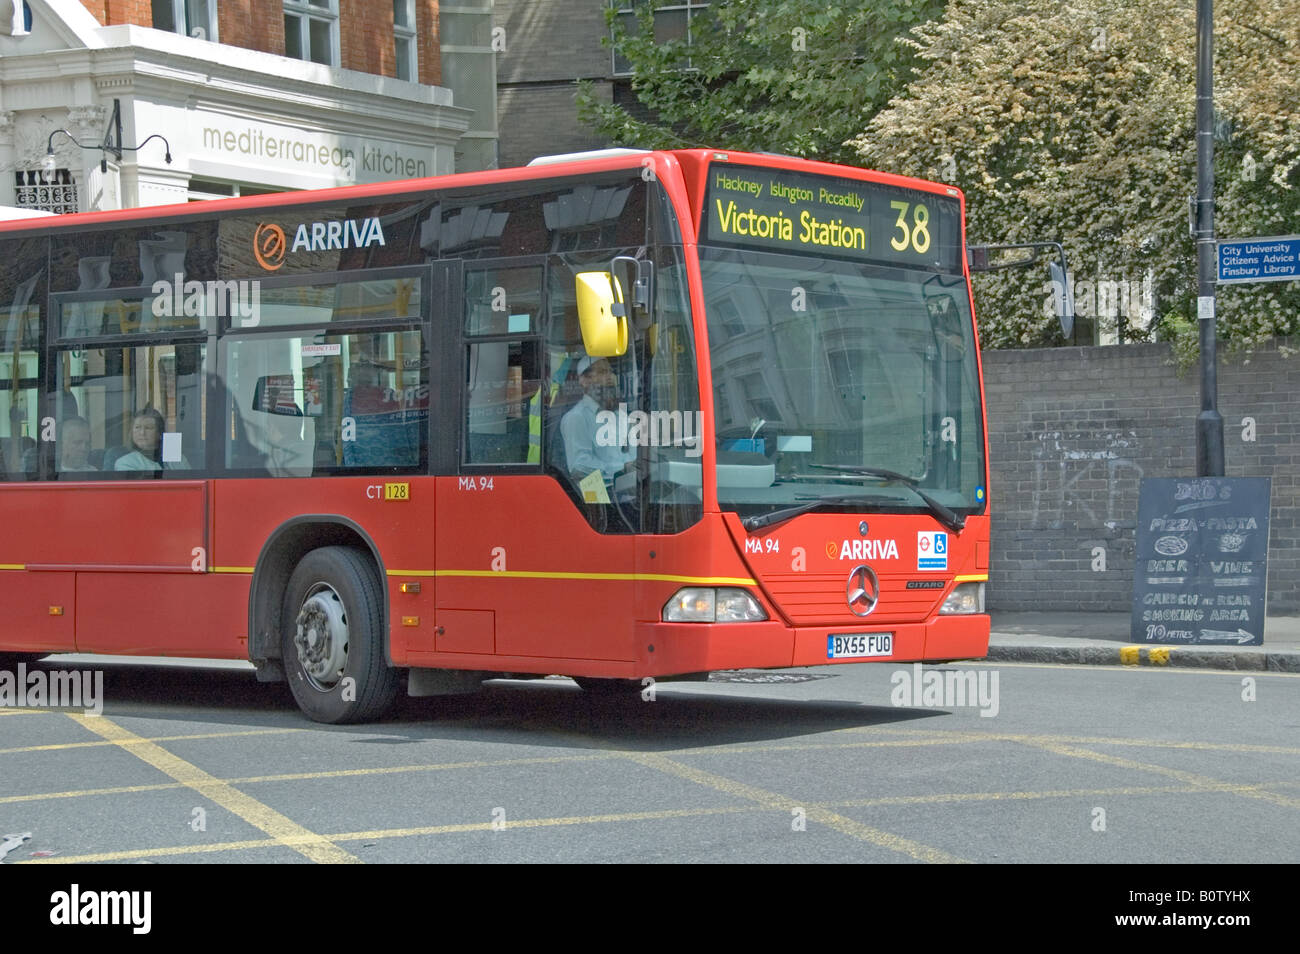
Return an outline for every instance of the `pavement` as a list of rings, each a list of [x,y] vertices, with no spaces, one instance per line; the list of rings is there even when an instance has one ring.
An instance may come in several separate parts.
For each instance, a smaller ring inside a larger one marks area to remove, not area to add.
[[[1263,644],[1258,646],[1173,644],[1138,642],[1132,639],[1130,614],[1109,612],[991,612],[992,623],[988,659],[992,661],[1108,665],[1138,665],[1285,672],[1300,672],[1300,617],[1272,616],[1266,618]]]

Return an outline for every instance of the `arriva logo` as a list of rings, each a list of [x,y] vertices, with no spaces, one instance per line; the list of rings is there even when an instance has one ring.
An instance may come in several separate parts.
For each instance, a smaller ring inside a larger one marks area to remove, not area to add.
[[[290,252],[296,252],[301,250],[318,251],[333,249],[362,248],[375,244],[385,246],[385,240],[379,218],[368,218],[363,220],[330,221],[299,225]]]
[[[373,218],[304,223],[298,226],[288,252],[339,250],[351,248],[365,248],[376,244],[382,246],[386,244],[380,219]],[[254,252],[259,264],[267,270],[277,270],[283,265],[287,244],[285,232],[279,225],[265,223],[258,226],[254,236]]]
[[[832,541],[827,544],[827,555],[834,559],[838,548],[838,559],[871,560],[898,559],[899,553],[896,542],[892,539],[881,540],[861,539],[849,540],[845,539],[839,547]]]
[[[267,270],[277,270],[282,266],[286,252],[286,239],[283,229],[278,225],[271,223],[264,223],[258,225],[254,235],[253,248],[256,259],[261,267]]]

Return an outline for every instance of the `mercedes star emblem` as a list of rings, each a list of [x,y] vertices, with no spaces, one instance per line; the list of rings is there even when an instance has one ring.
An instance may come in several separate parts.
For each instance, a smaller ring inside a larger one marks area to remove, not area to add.
[[[846,595],[849,608],[855,615],[866,616],[874,610],[879,598],[879,583],[875,574],[867,565],[859,565],[850,572],[846,586]]]

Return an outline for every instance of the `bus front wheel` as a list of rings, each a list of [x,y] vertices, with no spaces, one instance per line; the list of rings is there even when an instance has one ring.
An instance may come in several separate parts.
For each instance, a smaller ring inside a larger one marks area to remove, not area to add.
[[[297,564],[287,587],[283,618],[282,651],[286,676],[298,706],[313,721],[335,724],[363,722],[378,718],[393,705],[399,686],[399,676],[387,663],[384,646],[383,591],[372,561],[359,551],[348,547],[324,547],[311,551]]]

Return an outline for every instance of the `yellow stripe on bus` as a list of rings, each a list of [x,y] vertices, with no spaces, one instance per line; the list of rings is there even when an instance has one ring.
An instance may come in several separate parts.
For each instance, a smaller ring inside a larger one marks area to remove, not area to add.
[[[491,577],[568,580],[639,581],[675,582],[689,584],[754,586],[758,583],[751,578],[681,576],[672,574],[594,573],[554,571],[435,570],[389,569],[387,576],[428,577]],[[212,566],[209,572],[218,573],[252,574],[256,568],[249,566]],[[985,575],[959,575],[954,577],[954,582],[987,582],[989,577]],[[0,570],[25,570],[25,564],[0,564]]]
[[[749,578],[714,577],[698,577],[667,574],[599,573],[555,571],[504,571],[482,570],[406,570],[390,569],[386,572],[390,576],[430,577],[490,577],[540,579],[610,581],[659,581],[706,585],[728,585],[751,586],[756,585],[756,580]]]
[[[553,571],[436,570],[389,569],[387,576],[428,577],[493,577],[539,579],[575,580],[676,582],[686,584],[755,586],[758,582],[751,578],[681,576],[672,574],[596,573]],[[215,573],[252,574],[256,568],[249,566],[212,566],[209,571]],[[959,575],[954,577],[954,582],[987,582],[989,577],[985,575]],[[25,570],[25,564],[0,564],[0,570]]]

